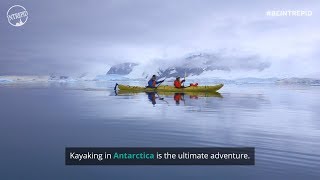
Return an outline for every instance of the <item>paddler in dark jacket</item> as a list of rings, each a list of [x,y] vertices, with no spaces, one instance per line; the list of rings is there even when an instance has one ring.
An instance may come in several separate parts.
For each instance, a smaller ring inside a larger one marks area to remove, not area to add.
[[[148,86],[147,87],[155,88],[157,84],[161,83],[165,80],[160,81],[156,81],[156,75],[151,76],[153,77],[148,81]]]

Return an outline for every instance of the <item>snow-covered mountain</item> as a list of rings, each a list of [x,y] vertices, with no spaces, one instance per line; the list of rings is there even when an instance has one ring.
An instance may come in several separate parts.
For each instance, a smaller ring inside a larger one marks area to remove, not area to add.
[[[288,85],[292,84],[307,85],[320,85],[320,81],[317,75],[314,79],[314,77],[300,78],[290,78],[290,76],[277,76],[275,72],[280,72],[278,71],[269,71],[272,69],[271,64],[265,59],[253,54],[242,54],[222,53],[193,53],[180,58],[172,59],[158,59],[141,63],[128,62],[115,65],[110,68],[105,74],[83,73],[79,75],[58,75],[54,74],[45,76],[0,76],[0,84],[21,83],[46,82],[70,83],[87,81],[106,82],[120,82],[122,81],[131,82],[135,81],[144,82],[154,74],[158,75],[158,78],[167,78],[166,82],[173,81],[177,76],[184,77],[185,75],[190,82],[198,82],[204,84],[208,83],[243,84],[283,84]]]
[[[132,78],[147,78],[154,74],[158,75],[160,78],[164,77],[169,78],[173,78],[177,76],[197,76],[202,74],[206,72],[213,72],[217,71],[221,72],[228,72],[235,71],[239,70],[244,71],[252,70],[257,71],[262,71],[270,66],[270,63],[256,55],[241,55],[233,56],[231,55],[227,56],[219,54],[211,53],[198,53],[194,54],[191,54],[181,58],[176,59],[162,60],[155,60],[148,64],[124,63],[118,64],[112,67],[106,74],[112,74],[127,75]]]
[[[133,69],[134,67],[138,65],[139,64],[134,63],[126,62],[128,63],[124,63],[118,64],[116,65],[111,67],[107,73],[107,74],[111,74],[126,75],[130,73]]]

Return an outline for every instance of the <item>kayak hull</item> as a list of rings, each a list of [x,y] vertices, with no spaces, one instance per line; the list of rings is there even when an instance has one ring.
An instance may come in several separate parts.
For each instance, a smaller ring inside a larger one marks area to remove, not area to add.
[[[179,92],[177,93],[182,92],[180,93],[187,92],[216,92],[223,87],[223,84],[221,84],[210,86],[194,86],[182,88],[176,88],[172,86],[164,85],[162,85],[156,88],[149,88],[137,86],[133,86],[125,85],[118,84],[118,86],[121,91],[134,92]]]
[[[189,96],[206,97],[216,97],[223,98],[223,96],[218,92],[165,92],[161,91],[159,92],[142,92],[137,91],[133,92],[120,90],[117,93],[117,95],[122,96],[131,96],[136,95],[142,93],[156,93],[157,95],[168,96],[173,96],[177,94],[180,94]]]

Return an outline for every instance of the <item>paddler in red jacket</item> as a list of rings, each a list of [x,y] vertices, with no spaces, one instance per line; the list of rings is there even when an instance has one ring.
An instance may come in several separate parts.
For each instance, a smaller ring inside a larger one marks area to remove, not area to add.
[[[184,88],[184,86],[182,86],[182,83],[186,81],[184,80],[180,81],[180,77],[177,77],[175,81],[174,80],[174,84],[175,88]]]

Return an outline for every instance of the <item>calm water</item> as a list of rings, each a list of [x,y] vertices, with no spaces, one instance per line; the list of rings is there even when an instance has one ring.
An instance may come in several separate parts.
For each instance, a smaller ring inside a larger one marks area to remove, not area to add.
[[[260,85],[226,85],[221,91],[221,95],[208,96],[198,95],[187,95],[162,94],[148,95],[144,93],[136,94],[121,94],[115,95],[111,86],[96,85],[87,87],[78,85],[49,85],[41,86],[19,85],[15,86],[0,86],[0,111],[1,117],[0,134],[1,150],[0,179],[320,179],[320,87]],[[256,166],[64,166],[64,148],[74,146],[97,147],[164,146],[168,147],[231,146],[249,146],[256,147]]]

